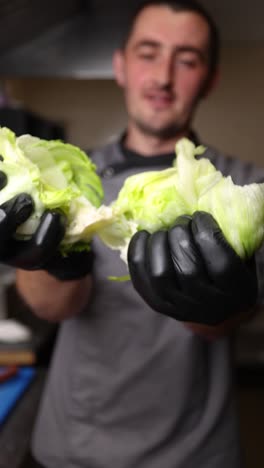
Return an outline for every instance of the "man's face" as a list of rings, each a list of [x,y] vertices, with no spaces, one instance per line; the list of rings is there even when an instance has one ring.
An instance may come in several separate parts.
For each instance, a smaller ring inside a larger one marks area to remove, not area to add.
[[[125,49],[117,53],[115,67],[117,81],[124,89],[129,121],[129,125],[136,127],[144,133],[162,138],[169,138],[184,131],[188,126],[200,97],[205,90],[209,72],[208,55],[209,28],[206,22],[200,15],[190,12],[176,12],[165,6],[151,6],[144,9],[137,18]]]

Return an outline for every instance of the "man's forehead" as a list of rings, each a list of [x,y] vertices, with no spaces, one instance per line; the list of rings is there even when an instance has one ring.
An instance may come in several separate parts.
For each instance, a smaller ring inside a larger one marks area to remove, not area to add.
[[[135,21],[130,35],[129,42],[135,44],[135,42],[150,40],[160,43],[167,42],[173,45],[174,42],[177,47],[179,41],[184,44],[196,45],[204,49],[208,47],[209,31],[209,27],[205,19],[200,15],[194,12],[186,11],[176,11],[166,6],[149,6],[140,12]]]

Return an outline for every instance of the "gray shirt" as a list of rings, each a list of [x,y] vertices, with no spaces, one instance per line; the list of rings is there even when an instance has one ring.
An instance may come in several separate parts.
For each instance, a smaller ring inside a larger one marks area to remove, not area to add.
[[[33,440],[33,453],[46,468],[241,468],[238,430],[232,395],[232,368],[229,340],[221,339],[210,342],[194,334],[179,322],[159,314],[146,305],[133,288],[130,282],[120,283],[108,281],[108,275],[127,275],[127,267],[116,252],[105,247],[99,240],[95,240],[96,260],[95,271],[96,283],[92,304],[79,315],[64,322],[61,327],[35,429]],[[126,162],[118,144],[112,144],[94,153],[93,158],[103,179],[105,192],[105,203],[110,203],[117,195],[126,177],[151,167],[134,167]],[[264,171],[231,158],[226,158],[210,147],[205,154],[226,175],[231,174],[235,183],[243,184],[264,179]],[[151,169],[164,169],[163,164],[152,166]]]

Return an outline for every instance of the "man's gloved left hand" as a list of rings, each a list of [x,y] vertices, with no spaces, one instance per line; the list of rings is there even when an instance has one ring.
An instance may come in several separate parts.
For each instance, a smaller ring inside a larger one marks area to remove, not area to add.
[[[93,264],[94,256],[93,251],[70,252],[66,255],[62,255],[59,249],[59,245],[64,235],[65,229],[64,217],[61,213],[54,211],[45,211],[42,216],[38,228],[31,238],[27,240],[20,240],[15,238],[15,232],[18,226],[27,219],[30,214],[34,209],[31,197],[26,194],[20,194],[4,204],[0,206],[0,262],[17,268],[31,271],[34,270],[45,270],[50,274],[60,280],[72,280],[79,279],[91,273]]]
[[[0,263],[6,264],[18,269],[31,270],[45,270],[53,276],[61,280],[72,280],[79,279],[91,273],[94,257],[92,250],[80,252],[72,252],[65,256],[60,253],[59,245],[65,233],[65,221],[64,217],[61,213],[54,211],[45,211],[42,216],[38,227],[36,231],[29,240],[19,240],[16,235],[17,228],[29,218],[34,209],[34,204],[32,198],[27,194],[21,193],[0,206]],[[8,182],[6,175],[0,171],[0,190],[4,188]]]
[[[208,325],[216,325],[250,308],[256,303],[258,290],[255,263],[253,258],[250,262],[243,261],[228,244],[215,220],[210,214],[203,212],[197,212],[192,216],[182,216],[177,219],[175,225],[167,231],[158,231],[151,235],[145,231],[139,231],[133,237],[129,245],[128,254],[128,264],[132,282],[136,290],[149,306],[158,312],[181,321],[192,322]]]

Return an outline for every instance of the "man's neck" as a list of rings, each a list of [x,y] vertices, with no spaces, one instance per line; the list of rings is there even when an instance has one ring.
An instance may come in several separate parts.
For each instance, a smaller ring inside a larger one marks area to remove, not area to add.
[[[173,152],[175,149],[175,145],[178,140],[187,134],[187,131],[177,135],[172,138],[168,139],[162,139],[158,137],[153,136],[144,134],[136,129],[132,128],[128,128],[124,141],[124,145],[128,148],[144,156],[151,156],[163,154]]]

